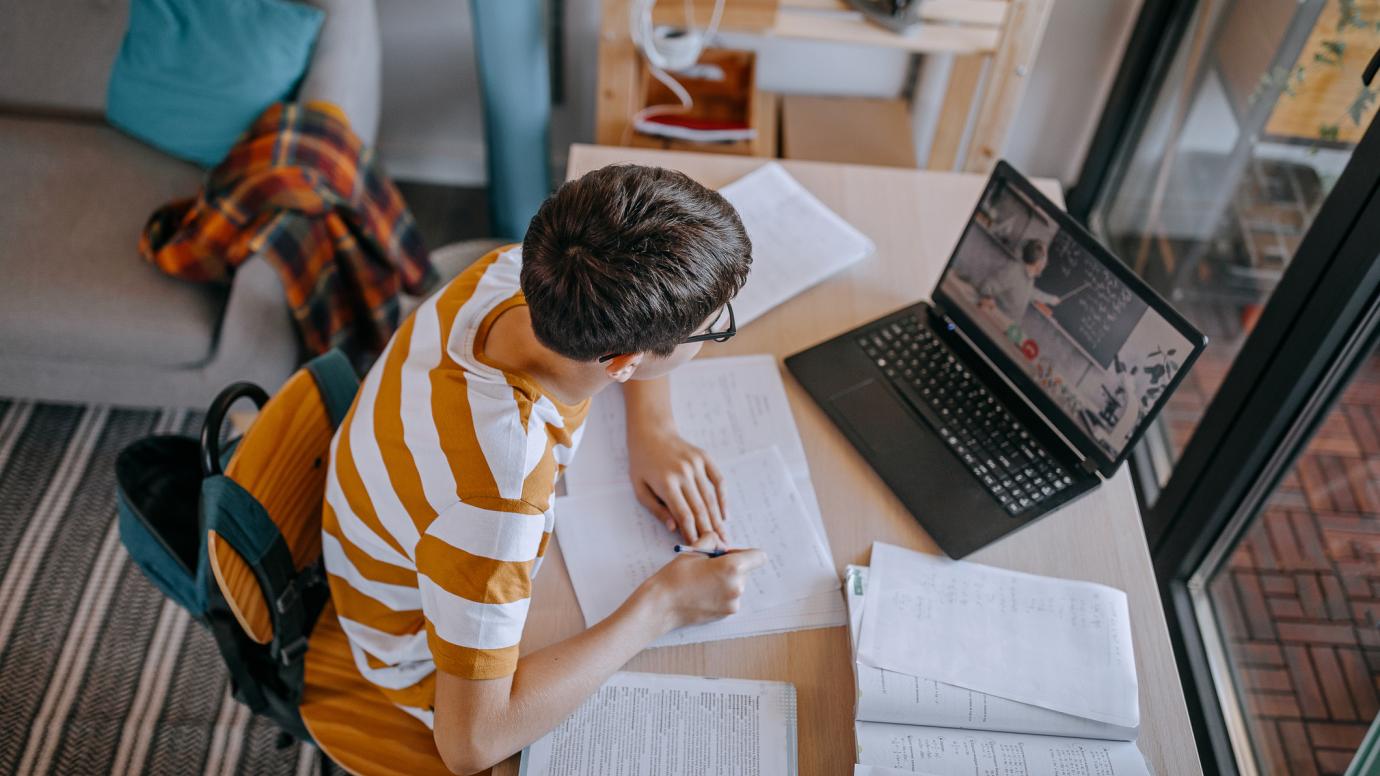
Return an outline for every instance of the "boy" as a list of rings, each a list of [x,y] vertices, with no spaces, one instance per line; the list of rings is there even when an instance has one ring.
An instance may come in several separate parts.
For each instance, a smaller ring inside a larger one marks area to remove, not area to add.
[[[572,459],[592,395],[614,383],[624,383],[632,480],[640,499],[669,530],[702,547],[720,546],[726,531],[719,473],[703,453],[676,434],[665,374],[694,356],[705,340],[723,341],[733,334],[730,300],[746,281],[752,248],[736,212],[722,197],[675,171],[612,165],[561,186],[534,216],[523,244],[493,251],[430,298],[403,324],[364,381],[352,409],[334,438],[323,517],[323,551],[336,610],[362,674],[396,704],[433,727],[437,748],[450,771],[467,774],[495,764],[552,729],[639,650],[669,630],[736,612],[747,574],[766,560],[760,550],[735,551],[715,559],[689,554],[665,565],[604,622],[559,644],[520,657],[518,647],[530,599],[531,583],[553,528],[552,496],[558,474]]]

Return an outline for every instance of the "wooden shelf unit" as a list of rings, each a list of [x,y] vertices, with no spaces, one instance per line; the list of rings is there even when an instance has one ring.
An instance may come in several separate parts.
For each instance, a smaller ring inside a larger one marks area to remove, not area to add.
[[[1042,40],[1054,0],[927,0],[920,5],[921,23],[905,33],[895,33],[870,23],[840,0],[727,0],[720,29],[778,38],[830,42],[901,49],[914,55],[951,54],[955,57],[929,157],[929,169],[989,172],[999,157]],[[608,145],[628,145],[629,123],[642,93],[639,55],[628,34],[630,0],[603,0],[598,72],[597,142]],[[665,0],[655,8],[654,18],[657,24],[687,25],[684,3]],[[714,5],[713,0],[694,0],[694,25],[707,25]]]

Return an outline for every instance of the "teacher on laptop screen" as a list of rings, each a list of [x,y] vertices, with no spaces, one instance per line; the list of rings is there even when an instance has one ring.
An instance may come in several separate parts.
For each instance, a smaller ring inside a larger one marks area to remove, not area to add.
[[[1188,337],[1155,311],[1020,191],[1007,185],[990,185],[959,245],[941,284],[943,292],[1008,351],[1013,362],[1111,455],[1116,457],[1194,347]]]

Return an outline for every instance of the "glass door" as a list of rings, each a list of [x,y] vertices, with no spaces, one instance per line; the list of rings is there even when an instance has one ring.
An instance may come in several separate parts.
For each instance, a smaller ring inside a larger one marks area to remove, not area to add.
[[[1070,200],[1100,238],[1213,340],[1131,462],[1202,761],[1209,774],[1343,774],[1351,765],[1380,706],[1380,325],[1380,128],[1374,120],[1380,89],[1362,79],[1380,57],[1380,0],[1144,0],[1140,28],[1134,36],[1083,177]]]
[[[1359,141],[1249,335],[1245,337],[1186,450],[1147,517],[1147,528],[1159,536],[1152,549],[1203,760],[1225,774],[1342,774],[1380,708],[1380,402],[1380,122],[1375,121]]]
[[[1380,0],[1204,0],[1184,4],[1182,33],[1174,49],[1167,51],[1161,86],[1151,103],[1142,107],[1143,119],[1135,138],[1123,146],[1090,216],[1090,226],[1117,254],[1210,337],[1211,344],[1146,437],[1137,456],[1139,485],[1146,507],[1153,506],[1221,388],[1224,379],[1274,292],[1376,109],[1375,91],[1361,87],[1360,75],[1380,40]]]
[[[1380,440],[1380,356],[1371,343],[1312,434],[1257,507],[1244,508],[1186,584],[1236,761],[1242,772],[1266,774],[1344,774],[1380,708]]]

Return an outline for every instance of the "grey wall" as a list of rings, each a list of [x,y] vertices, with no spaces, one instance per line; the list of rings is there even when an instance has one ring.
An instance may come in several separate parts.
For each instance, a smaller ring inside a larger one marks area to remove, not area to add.
[[[1074,184],[1121,60],[1121,56],[1143,0],[1056,0],[1032,77],[1007,142],[1006,156],[1029,174],[1059,178],[1067,186]]]

